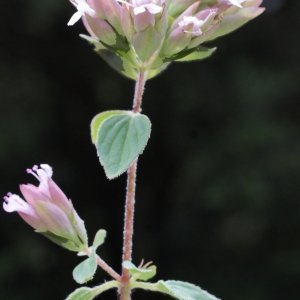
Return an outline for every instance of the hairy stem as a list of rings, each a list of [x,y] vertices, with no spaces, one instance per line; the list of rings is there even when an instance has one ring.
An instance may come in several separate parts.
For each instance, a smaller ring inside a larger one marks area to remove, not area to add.
[[[143,95],[145,83],[146,81],[147,72],[145,71],[140,71],[136,82],[135,89],[135,93],[133,103],[133,112],[136,113],[140,112],[141,110],[142,95]]]
[[[120,282],[122,281],[122,279],[120,275],[116,272],[103,260],[97,255],[96,257],[97,261],[97,264],[110,275],[115,279]],[[91,254],[90,250],[87,247],[85,251],[86,252],[89,257]]]
[[[131,261],[132,247],[133,228],[134,218],[135,190],[136,183],[136,179],[137,159],[136,159],[129,168],[127,172],[127,189],[125,209],[124,231],[123,250],[123,261]],[[135,89],[135,93],[133,103],[133,113],[140,113],[141,107],[142,97],[146,80],[146,72],[140,71],[136,82]],[[131,291],[129,286],[130,274],[127,269],[123,268],[122,273],[122,286],[120,290],[120,300],[131,300]]]

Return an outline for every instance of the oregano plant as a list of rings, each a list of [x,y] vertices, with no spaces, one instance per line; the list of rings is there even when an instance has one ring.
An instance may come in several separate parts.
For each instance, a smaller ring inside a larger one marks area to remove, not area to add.
[[[263,0],[127,0],[70,0],[77,10],[71,18],[67,25],[73,25],[81,19],[90,35],[79,35],[94,46],[94,51],[98,54],[112,67],[120,73],[136,82],[132,110],[114,110],[98,113],[91,122],[91,139],[101,164],[108,179],[113,179],[127,172],[127,189],[125,203],[124,235],[121,274],[114,270],[97,254],[97,250],[105,242],[106,231],[101,228],[89,242],[83,219],[79,217],[72,203],[52,179],[53,171],[49,165],[34,166],[26,171],[38,179],[39,185],[20,185],[20,189],[25,201],[17,195],[9,193],[5,196],[3,206],[5,211],[10,212],[16,211],[30,226],[53,242],[83,257],[82,262],[73,269],[73,278],[79,284],[83,284],[92,279],[98,268],[102,268],[111,276],[112,280],[91,288],[83,286],[71,293],[66,300],[92,300],[108,289],[117,289],[120,300],[129,300],[133,289],[142,289],[162,293],[181,300],[216,300],[217,298],[194,284],[175,280],[165,280],[151,281],[156,273],[156,266],[149,262],[138,265],[132,262],[132,247],[136,182],[138,157],[142,154],[148,142],[151,132],[151,122],[146,115],[141,113],[142,98],[146,81],[161,73],[172,62],[184,62],[205,59],[214,52],[216,48],[206,48],[203,44],[233,31],[262,13],[265,9],[260,6]]]

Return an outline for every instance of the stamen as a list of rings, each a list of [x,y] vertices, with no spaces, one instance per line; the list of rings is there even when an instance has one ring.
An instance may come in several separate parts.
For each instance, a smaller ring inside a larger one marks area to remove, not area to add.
[[[10,193],[9,191],[6,196],[3,197],[5,201],[8,201],[9,197],[13,196],[12,195],[11,191]]]
[[[29,174],[31,174],[35,177],[40,181],[40,179],[38,175],[33,172],[34,171],[32,170],[37,171],[38,167],[36,165],[31,169],[26,169],[26,172]]]

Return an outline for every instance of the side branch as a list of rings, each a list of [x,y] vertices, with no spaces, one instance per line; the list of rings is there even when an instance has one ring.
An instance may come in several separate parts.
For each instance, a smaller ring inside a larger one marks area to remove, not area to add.
[[[96,254],[97,264],[110,275],[119,282],[123,281],[122,280],[121,276],[115,271],[102,259],[97,255]],[[88,247],[87,249],[86,247],[85,251],[89,257],[91,254],[91,252]]]

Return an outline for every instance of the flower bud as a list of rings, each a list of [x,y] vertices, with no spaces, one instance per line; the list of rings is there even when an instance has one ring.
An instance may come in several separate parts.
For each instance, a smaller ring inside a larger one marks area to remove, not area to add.
[[[127,4],[123,3],[122,5],[121,18],[121,25],[124,33],[128,41],[131,41],[136,31],[134,27],[134,22],[132,17],[131,16],[130,8]]]
[[[98,18],[93,18],[88,15],[87,14],[85,19],[90,29],[93,33],[93,35],[97,37],[103,42],[108,45],[115,45],[117,37],[116,34],[110,24],[103,20]]]
[[[123,34],[122,28],[121,25],[121,7],[117,0],[96,0],[99,1],[101,3],[105,16],[108,22],[119,34]]]
[[[236,5],[232,5],[228,7],[229,0],[221,0],[219,4],[214,7],[219,9],[218,14],[221,18],[220,26],[218,28],[207,41],[211,40],[229,33],[235,30],[261,14],[266,8],[259,7],[263,0],[251,0],[243,1],[239,0],[242,7],[240,8]],[[222,5],[227,5],[227,9],[220,12]],[[230,0],[231,3],[234,0]]]
[[[169,33],[171,30],[171,32],[165,41],[161,51],[160,55],[165,56],[171,56],[178,53],[186,48],[192,48],[197,47],[200,43],[205,41],[212,33],[209,36],[207,31],[216,27],[211,25],[213,22],[218,23],[214,18],[216,14],[217,9],[207,9],[196,13],[199,6],[200,2],[198,1],[185,10],[172,24],[170,27]]]
[[[38,187],[31,184],[24,185],[20,185],[21,192],[26,200],[26,202],[17,195],[9,193],[4,198],[3,207],[5,211],[10,212],[17,211],[24,220],[38,232],[44,235],[56,243],[72,251],[81,251],[87,244],[87,236],[83,221],[81,220],[70,201],[52,179],[52,169],[49,165],[41,164],[41,169],[36,166],[26,171],[36,177],[40,182]]]
[[[87,4],[95,11],[98,18],[104,20],[106,18],[105,15],[102,5],[102,3],[100,1],[96,0],[87,0]]]

